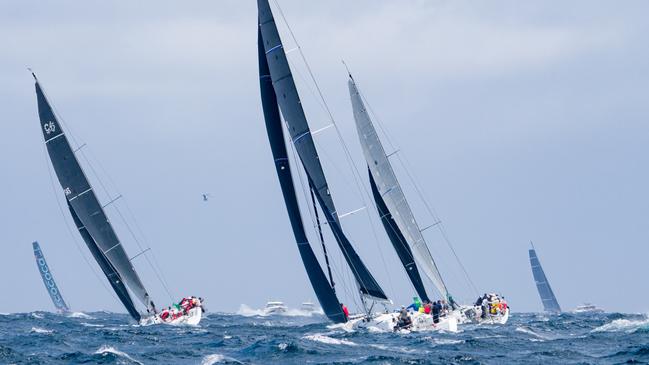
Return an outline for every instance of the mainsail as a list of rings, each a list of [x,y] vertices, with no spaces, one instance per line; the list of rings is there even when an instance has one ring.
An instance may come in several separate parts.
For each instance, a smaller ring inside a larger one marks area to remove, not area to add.
[[[324,312],[334,323],[343,323],[347,320],[333,288],[327,279],[308,240],[303,224],[292,178],[286,145],[284,139],[284,134],[275,92],[273,87],[263,46],[260,31],[258,37],[260,85],[262,104],[264,113],[266,128],[273,156],[278,177],[296,242],[309,279]]]
[[[127,310],[136,320],[140,320],[140,315],[134,306],[124,283],[128,286],[132,293],[144,304],[148,311],[156,309],[116,234],[83,171],[37,79],[34,74],[40,121],[48,153],[57,176],[62,188],[75,223],[90,250]]]
[[[529,251],[529,255],[532,272],[545,312],[560,313],[561,309],[543,270],[540,262],[538,258],[534,246]]]
[[[445,298],[449,297],[448,291],[404,194],[394,172],[353,79],[350,74],[349,87],[355,122],[363,152],[375,187],[378,192],[374,197],[378,207],[383,203],[395,224],[397,225],[384,225],[409,275],[413,270],[409,268],[410,263],[401,256],[407,258],[407,253],[402,251],[403,244],[402,237],[409,247],[417,265],[433,283],[441,295]],[[417,281],[418,275],[414,277],[410,275],[411,280],[416,289],[422,280]]]
[[[258,6],[260,34],[272,84],[277,99],[277,103],[287,125],[290,136],[307,176],[311,188],[321,208],[347,263],[351,269],[361,293],[378,300],[388,300],[384,292],[360,258],[343,232],[318,155],[286,56],[269,4],[267,0],[258,0]]]
[[[48,266],[42,251],[38,242],[33,242],[33,250],[36,262],[44,284],[49,294],[54,305],[59,312],[69,312],[69,307],[65,302],[55,282],[51,271]]]

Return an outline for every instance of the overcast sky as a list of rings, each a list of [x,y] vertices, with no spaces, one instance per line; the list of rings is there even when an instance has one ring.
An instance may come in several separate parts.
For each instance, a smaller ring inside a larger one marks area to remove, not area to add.
[[[649,297],[643,278],[649,276],[649,172],[649,52],[647,45],[649,3],[642,1],[471,1],[403,0],[311,1],[279,0],[283,10],[316,77],[356,166],[365,179],[364,164],[353,121],[344,68],[339,60],[345,59],[393,143],[387,151],[398,149],[440,217],[452,243],[478,290],[502,292],[516,311],[541,310],[526,254],[533,239],[541,261],[561,306],[568,310],[588,300],[612,311],[647,312]],[[137,235],[143,248],[151,247],[176,299],[188,294],[208,297],[210,310],[235,311],[242,302],[257,308],[274,298],[293,306],[315,298],[304,271],[288,221],[265,132],[258,87],[256,2],[238,0],[129,2],[0,0],[0,109],[2,113],[0,232],[3,253],[0,257],[0,313],[52,309],[33,260],[31,242],[38,239],[66,300],[75,310],[124,310],[93,271],[100,272],[77,233],[67,212],[62,215],[58,205],[65,202],[59,184],[50,178],[51,165],[40,134],[33,82],[25,67],[33,67],[75,142],[89,159],[110,194],[105,193],[86,161],[82,161],[104,203],[121,193],[125,197],[106,210],[131,257],[140,251],[115,208],[126,215],[129,208],[143,233]],[[367,265],[397,305],[407,302],[413,291],[363,191],[357,185],[333,127],[318,134],[316,140],[339,212],[367,209],[342,221]],[[438,234],[432,229],[425,234],[451,290],[459,299],[474,300],[474,295]],[[313,94],[298,52],[289,53],[312,130],[331,124]],[[141,277],[159,304],[171,302],[144,258],[134,259]],[[343,302],[353,304],[352,288],[334,241],[329,241]],[[396,168],[422,227],[433,223],[401,167]],[[287,49],[295,47],[286,28],[278,21]],[[201,193],[210,193],[209,202],[202,202]],[[312,233],[315,250],[321,252]]]

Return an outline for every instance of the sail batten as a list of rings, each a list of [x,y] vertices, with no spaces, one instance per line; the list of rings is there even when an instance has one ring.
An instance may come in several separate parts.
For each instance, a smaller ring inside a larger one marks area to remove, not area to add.
[[[543,305],[544,311],[554,313],[560,313],[561,309],[558,302],[548,281],[534,248],[529,250],[529,255],[530,263],[535,283]]]
[[[310,185],[314,187],[314,191],[318,202],[324,213],[325,218],[359,287],[361,293],[385,300],[387,297],[378,283],[363,262],[342,230],[333,200],[329,192],[328,185],[299,96],[274,19],[268,0],[258,0],[259,21],[262,43],[272,83],[277,99],[277,103],[287,125],[289,135],[305,171]]]
[[[431,254],[424,238],[399,183],[386,153],[363,102],[354,80],[351,75],[348,84],[356,127],[362,148],[372,180],[373,185],[376,189],[375,199],[376,205],[384,204],[394,222],[394,226],[389,226],[382,220],[395,249],[403,243],[395,240],[403,239],[408,245],[417,267],[424,272],[444,298],[448,298],[449,294],[446,286]],[[416,289],[420,284],[416,276],[412,276],[402,257],[402,263]],[[396,250],[400,258],[408,253]],[[398,231],[401,236],[393,234],[394,230]],[[383,216],[383,212],[378,213]]]
[[[292,177],[280,114],[277,102],[277,98],[270,78],[268,66],[263,45],[263,40],[260,29],[258,32],[258,43],[260,83],[260,89],[266,129],[274,160],[277,174],[297,246],[309,279],[324,312],[330,320],[336,323],[345,323],[347,319],[331,284],[327,279],[307,238],[303,223]]]
[[[43,253],[38,242],[32,242],[36,263],[38,268],[43,282],[54,305],[59,312],[68,312],[69,308],[64,300],[60,291],[54,280],[51,270],[50,270]]]
[[[40,84],[37,79],[35,85],[36,90],[39,116],[44,139],[46,143],[47,151],[71,212],[78,228],[82,228],[92,240],[90,244],[84,236],[84,240],[112,284],[114,283],[109,276],[116,272],[120,278],[120,282],[124,282],[139,301],[149,310],[155,309],[148,293],[131,263],[104,211],[69,143],[62,128],[41,88]],[[112,285],[133,317],[139,320],[139,314],[127,305],[130,301],[130,297],[124,286],[123,294],[119,292],[123,288],[116,288]],[[128,300],[123,300],[121,296],[129,296]],[[99,251],[97,256],[94,251],[95,247]],[[103,269],[110,265],[110,270]]]

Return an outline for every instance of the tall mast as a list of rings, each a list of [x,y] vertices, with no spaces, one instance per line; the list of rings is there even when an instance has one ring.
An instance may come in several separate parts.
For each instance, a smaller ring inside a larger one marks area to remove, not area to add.
[[[141,316],[134,306],[129,294],[124,284],[128,287],[146,308],[148,312],[155,311],[155,307],[116,234],[75,155],[61,126],[35,75],[33,73],[37,97],[39,118],[48,154],[64,194],[72,216],[85,242],[123,304],[134,319],[139,320]]]

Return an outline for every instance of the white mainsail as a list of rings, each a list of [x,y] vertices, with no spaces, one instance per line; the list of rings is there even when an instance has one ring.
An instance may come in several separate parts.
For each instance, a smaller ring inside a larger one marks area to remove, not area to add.
[[[418,266],[432,282],[443,297],[448,299],[448,292],[446,286],[436,265],[395,174],[360,95],[353,79],[350,74],[349,86],[354,118],[365,159],[379,191],[392,217],[401,231],[411,250]]]

